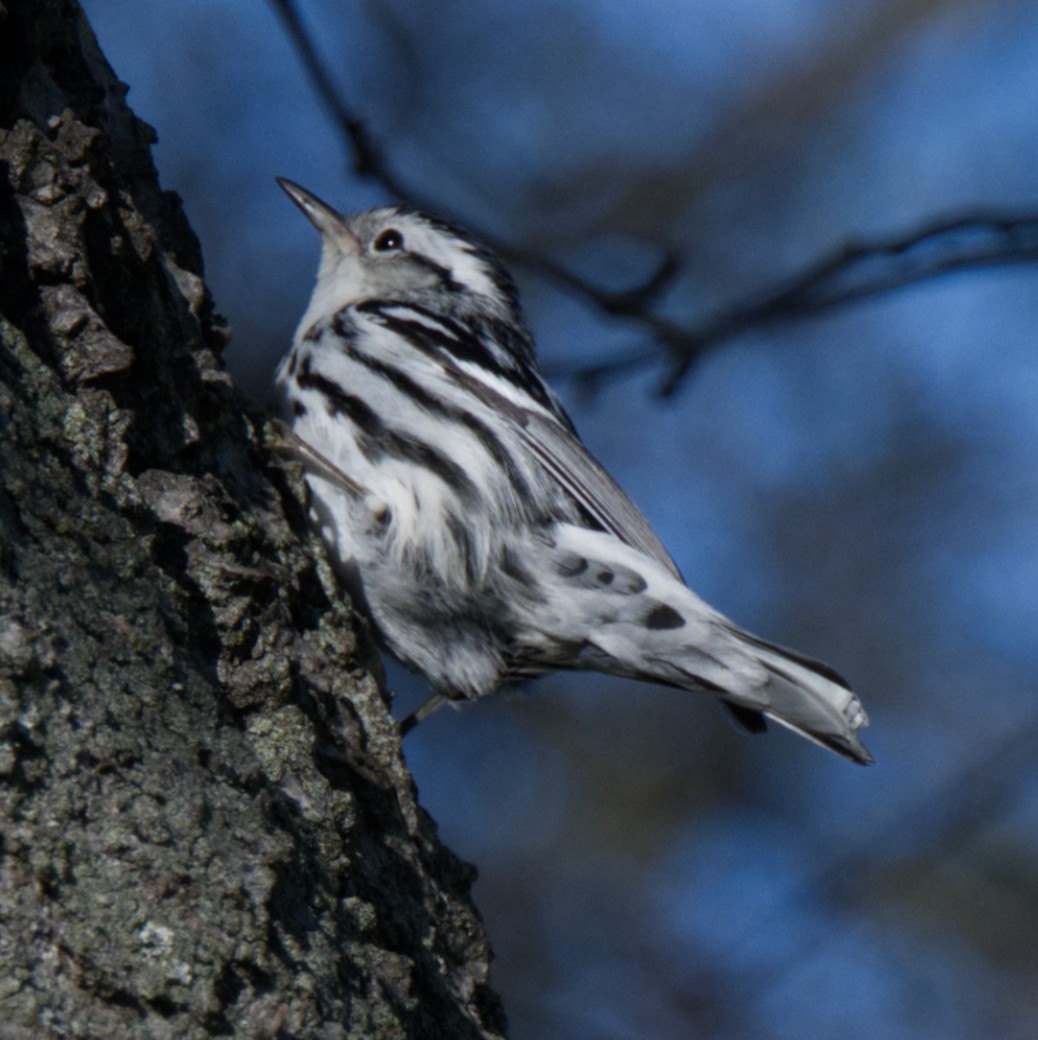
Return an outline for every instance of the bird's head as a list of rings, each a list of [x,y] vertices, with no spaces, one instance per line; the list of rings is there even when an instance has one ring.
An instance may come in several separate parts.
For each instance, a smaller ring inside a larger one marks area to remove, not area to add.
[[[310,310],[314,316],[333,313],[346,306],[372,300],[430,302],[459,315],[471,314],[518,324],[522,323],[514,281],[494,253],[480,242],[448,221],[406,206],[385,207],[345,216],[296,183],[279,177],[278,182],[322,235],[322,251],[317,284]]]

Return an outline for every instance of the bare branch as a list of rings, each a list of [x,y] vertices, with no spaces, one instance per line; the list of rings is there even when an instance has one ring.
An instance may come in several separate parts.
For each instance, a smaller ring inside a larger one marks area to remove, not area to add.
[[[698,328],[668,328],[676,337],[668,342],[673,366],[659,389],[663,397],[674,393],[691,367],[706,350],[751,329],[780,321],[810,317],[846,304],[881,295],[944,274],[967,269],[1038,261],[1038,213],[1006,213],[967,214],[942,220],[897,237],[850,244],[811,265],[785,283],[730,308]],[[622,369],[630,368],[634,360],[628,356],[614,362]],[[600,364],[598,376],[612,371],[613,361]],[[641,353],[642,364],[655,359],[658,354]]]
[[[368,132],[366,124],[345,100],[329,72],[303,22],[294,0],[269,0],[280,19],[319,98],[340,130],[353,158],[353,171],[359,176],[374,180],[395,197],[417,207],[454,217],[442,203],[411,188],[393,169]],[[493,234],[467,218],[461,218],[460,222],[497,252],[543,277],[585,297],[606,313],[638,319],[646,315],[647,306],[662,293],[680,269],[679,258],[670,253],[665,255],[654,272],[641,284],[619,292],[612,292],[590,282],[571,270],[545,257],[523,250]]]
[[[351,108],[341,94],[324,64],[293,0],[269,0],[281,21],[320,100],[340,129],[353,157],[353,169],[358,176],[377,180],[393,195],[401,199],[411,199],[411,195],[395,175],[369,135],[366,124]]]
[[[585,392],[593,392],[601,383],[653,365],[662,365],[666,371],[658,389],[662,397],[676,393],[697,361],[710,350],[747,331],[781,321],[804,319],[852,302],[872,298],[955,271],[1038,261],[1038,213],[978,212],[951,217],[893,237],[846,245],[789,279],[727,309],[697,325],[685,325],[654,312],[651,307],[681,271],[680,257],[668,252],[644,283],[616,293],[593,283],[561,264],[509,243],[463,217],[460,221],[506,258],[588,300],[603,313],[632,322],[644,336],[639,347],[595,364],[581,363],[551,366],[550,375],[576,380]],[[351,108],[335,84],[302,21],[295,0],[269,0],[281,20],[320,99],[341,130],[357,175],[379,182],[391,195],[424,209],[444,213],[442,204],[415,191],[399,176],[369,134],[365,121]]]

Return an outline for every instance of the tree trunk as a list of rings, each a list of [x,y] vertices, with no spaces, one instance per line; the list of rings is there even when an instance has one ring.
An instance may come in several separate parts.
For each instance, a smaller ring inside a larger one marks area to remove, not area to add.
[[[200,251],[176,197],[159,189],[149,150],[153,133],[131,114],[75,0],[8,0],[0,5],[0,1018],[0,1038],[405,1037],[483,1038],[504,1034],[504,1015],[487,982],[490,948],[468,894],[473,872],[442,847],[417,801],[366,639],[306,529],[298,473],[271,461],[261,446],[267,427],[240,396],[219,363],[225,334],[203,283]]]

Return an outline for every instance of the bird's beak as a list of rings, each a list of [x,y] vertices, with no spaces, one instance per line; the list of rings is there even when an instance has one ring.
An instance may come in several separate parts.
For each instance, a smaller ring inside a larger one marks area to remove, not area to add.
[[[361,244],[351,230],[346,218],[315,195],[288,179],[277,177],[277,182],[320,233],[325,242],[335,245],[341,253],[360,253]]]

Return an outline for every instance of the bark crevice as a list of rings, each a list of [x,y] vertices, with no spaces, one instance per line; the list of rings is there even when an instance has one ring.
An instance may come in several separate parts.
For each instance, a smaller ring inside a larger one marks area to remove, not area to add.
[[[68,0],[6,5],[0,48],[0,1015],[4,1037],[490,1037],[504,1034],[504,1015],[486,980],[491,951],[468,894],[473,872],[442,847],[416,798],[366,638],[307,531],[298,502],[299,474],[270,460],[266,419],[241,398],[219,363],[227,333],[204,286],[200,252],[175,196],[160,191],[150,157],[153,132],[132,115],[76,4]]]

